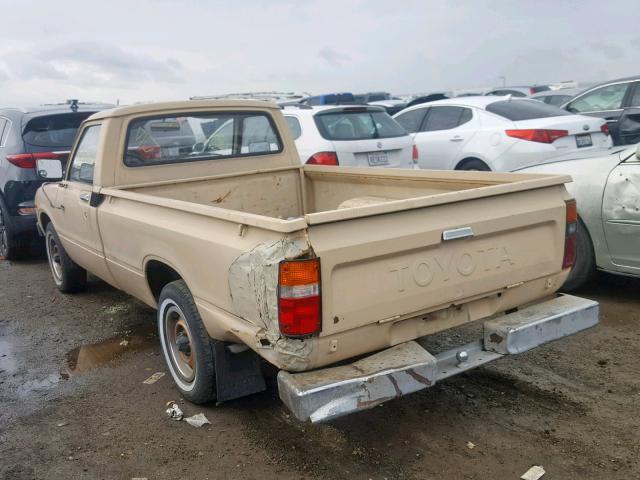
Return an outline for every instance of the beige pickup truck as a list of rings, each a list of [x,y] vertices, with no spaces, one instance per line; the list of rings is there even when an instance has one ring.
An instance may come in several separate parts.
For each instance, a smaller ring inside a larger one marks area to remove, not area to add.
[[[576,206],[565,189],[566,176],[472,172],[398,170],[300,165],[294,142],[278,107],[258,101],[192,101],[129,106],[96,113],[83,123],[64,174],[58,160],[39,160],[36,171],[49,180],[36,194],[38,226],[45,238],[53,279],[62,292],[76,292],[86,287],[87,271],[157,309],[158,332],[167,366],[180,392],[192,402],[224,401],[265,389],[260,357],[278,368],[279,396],[299,419],[318,422],[375,406],[482,364],[594,326],[598,321],[598,303],[555,293],[566,278],[575,257]],[[484,322],[477,341],[442,352],[430,353],[416,339],[474,321]],[[380,137],[379,148],[384,152],[386,140]]]

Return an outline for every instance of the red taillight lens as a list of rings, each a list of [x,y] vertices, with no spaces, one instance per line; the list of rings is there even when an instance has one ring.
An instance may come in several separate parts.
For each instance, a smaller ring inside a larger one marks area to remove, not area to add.
[[[419,157],[418,150],[416,145],[413,145],[412,152],[412,159],[414,164],[417,164],[418,162]]]
[[[565,130],[531,129],[511,129],[505,131],[507,136],[524,140],[549,144],[562,137],[568,136],[569,132]]]
[[[578,224],[577,205],[575,200],[568,200],[566,203],[566,219],[565,244],[563,262],[562,268],[565,269],[573,267],[576,259],[577,245],[577,230]]]
[[[6,158],[9,162],[16,166],[20,168],[35,168],[37,159],[59,159],[60,155],[54,152],[39,152],[37,153],[31,153],[19,154],[7,155]]]
[[[139,154],[141,158],[145,160],[160,159],[161,157],[161,150],[160,146],[150,145],[144,145],[142,146],[136,147],[135,151]]]
[[[308,159],[306,163],[312,165],[323,165],[338,166],[339,164],[337,156],[335,152],[320,152],[313,155]]]
[[[318,258],[306,260],[282,261],[279,265],[279,287],[278,291],[279,327],[282,334],[291,337],[298,337],[307,336],[319,331],[321,324],[320,264]]]
[[[611,135],[610,134],[609,125],[606,123],[604,123],[601,127],[600,129],[602,133],[603,133],[607,136]]]

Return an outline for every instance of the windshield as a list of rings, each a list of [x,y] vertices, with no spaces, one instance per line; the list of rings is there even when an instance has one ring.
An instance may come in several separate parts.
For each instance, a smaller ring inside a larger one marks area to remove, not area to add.
[[[486,110],[490,112],[512,121],[518,121],[554,117],[567,115],[571,115],[571,113],[554,106],[535,100],[502,100],[487,105]]]
[[[322,113],[315,116],[315,121],[321,134],[325,139],[332,140],[343,140],[341,141],[397,137],[407,135],[407,132],[394,120],[385,112],[377,111],[366,111],[368,110],[356,111],[347,111],[326,113]]]

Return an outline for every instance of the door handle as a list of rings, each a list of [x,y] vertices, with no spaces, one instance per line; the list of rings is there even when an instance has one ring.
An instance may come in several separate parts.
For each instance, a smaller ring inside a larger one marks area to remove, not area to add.
[[[79,195],[79,199],[84,202],[89,202],[91,197],[91,194],[88,192],[84,192]]]
[[[451,137],[450,141],[455,142],[460,142],[464,140],[463,138],[457,136],[452,138]]]

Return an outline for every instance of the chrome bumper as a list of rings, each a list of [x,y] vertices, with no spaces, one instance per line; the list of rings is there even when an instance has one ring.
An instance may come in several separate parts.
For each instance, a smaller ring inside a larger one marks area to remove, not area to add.
[[[347,365],[294,374],[284,371],[278,373],[278,384],[280,398],[300,421],[322,422],[354,412],[371,408],[390,400],[432,386],[438,381],[458,374],[507,355],[521,353],[540,345],[578,332],[598,324],[599,304],[594,301],[568,295],[561,295],[551,300],[530,306],[513,313],[485,321],[483,338],[463,346],[433,355],[414,341],[406,342]]]

